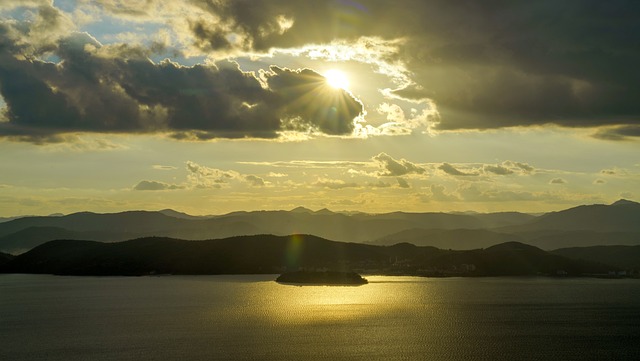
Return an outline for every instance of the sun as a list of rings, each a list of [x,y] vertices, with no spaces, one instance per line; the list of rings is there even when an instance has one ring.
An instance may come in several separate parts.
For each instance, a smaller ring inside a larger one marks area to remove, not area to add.
[[[326,78],[327,84],[334,88],[339,89],[347,89],[349,85],[348,79],[345,73],[339,70],[335,69],[330,69],[324,73],[324,77]]]

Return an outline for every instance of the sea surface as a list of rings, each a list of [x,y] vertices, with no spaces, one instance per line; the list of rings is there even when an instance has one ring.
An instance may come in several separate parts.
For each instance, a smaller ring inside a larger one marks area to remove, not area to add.
[[[368,276],[370,283],[362,286],[294,286],[275,283],[276,275],[226,276],[94,277],[67,277],[43,275],[0,275],[0,360],[479,360],[640,360],[640,280],[627,279],[549,278],[433,278]]]

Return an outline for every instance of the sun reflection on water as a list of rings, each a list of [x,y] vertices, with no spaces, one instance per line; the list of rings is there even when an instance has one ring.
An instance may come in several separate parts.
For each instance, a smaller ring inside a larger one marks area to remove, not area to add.
[[[274,288],[272,284],[264,288],[264,293],[259,296],[263,299],[261,316],[267,318],[271,324],[313,324],[343,322],[348,322],[370,318],[375,318],[387,313],[394,312],[401,305],[414,299],[411,294],[405,292],[388,280],[393,280],[402,283],[406,279],[401,277],[396,278],[384,277],[387,282],[379,282],[383,277],[375,276],[368,276],[369,284],[360,286],[297,286],[276,284]]]

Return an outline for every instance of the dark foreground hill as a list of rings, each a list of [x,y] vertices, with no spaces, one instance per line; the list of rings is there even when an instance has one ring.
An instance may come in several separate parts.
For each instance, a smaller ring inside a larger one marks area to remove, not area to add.
[[[0,252],[0,269],[11,261],[15,256],[8,254]]]
[[[493,276],[506,275],[553,275],[559,272],[574,275],[604,273],[613,267],[589,261],[574,260],[549,253],[534,247],[515,242],[505,243],[485,249],[466,251],[443,250],[432,247],[419,247],[409,244],[399,244],[392,246],[376,246],[352,243],[335,242],[309,235],[275,236],[269,235],[257,235],[194,242],[167,238],[144,238],[116,243],[103,243],[90,241],[64,240],[51,241],[8,261],[0,270],[6,273],[40,273],[70,275],[137,275],[160,274],[236,274],[279,273],[286,270],[311,269],[327,269],[341,271],[356,270],[360,272],[385,274]]]
[[[431,246],[440,248],[461,250],[477,248],[485,248],[500,243],[515,241],[524,243],[547,250],[572,247],[578,247],[614,245],[640,245],[640,232],[609,232],[587,231],[544,230],[516,233],[505,233],[481,229],[456,229],[452,230],[438,229],[410,229],[379,238],[368,243],[378,245],[391,245],[403,242],[411,243],[420,246]]]
[[[554,254],[574,259],[579,259],[596,262],[605,263],[623,269],[629,269],[640,270],[640,246],[595,246],[591,247],[578,247],[558,249],[551,252]]]
[[[500,233],[482,229],[456,229],[452,230],[440,229],[409,229],[400,232],[385,236],[370,242],[370,244],[381,245],[391,245],[403,242],[411,243],[420,246],[432,246],[437,248],[463,250],[488,247],[500,243],[515,241],[522,241],[521,237],[517,235]]]

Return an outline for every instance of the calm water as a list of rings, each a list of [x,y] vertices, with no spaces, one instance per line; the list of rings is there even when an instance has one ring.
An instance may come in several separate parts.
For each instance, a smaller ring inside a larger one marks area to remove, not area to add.
[[[560,279],[532,278],[432,279],[426,278],[369,276],[370,284],[358,287],[288,286],[273,282],[274,276],[180,276],[125,278],[61,277],[37,275],[0,275],[0,360],[401,360],[640,360],[640,280]]]

